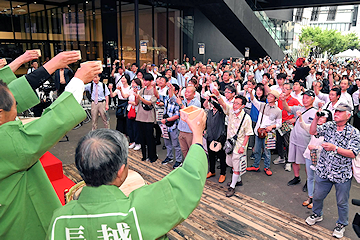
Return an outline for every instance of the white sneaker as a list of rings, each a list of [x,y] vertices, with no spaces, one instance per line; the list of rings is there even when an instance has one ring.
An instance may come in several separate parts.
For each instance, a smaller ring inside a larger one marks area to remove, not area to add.
[[[285,164],[285,168],[284,166],[285,171],[291,172],[291,163],[289,163]]]
[[[134,148],[135,151],[136,149],[136,151],[141,149],[141,144],[136,144]]]
[[[135,142],[134,142],[129,145],[129,149],[131,149],[135,147]]]
[[[305,220],[308,225],[313,225],[317,222],[319,222],[323,220],[323,217],[322,216],[318,216],[318,215],[314,213]]]
[[[337,223],[335,229],[334,227],[333,236],[337,238],[342,238],[344,235],[345,230],[345,226],[339,223]]]
[[[285,163],[285,159],[280,158],[280,156],[274,160],[273,163],[274,164],[276,165]]]

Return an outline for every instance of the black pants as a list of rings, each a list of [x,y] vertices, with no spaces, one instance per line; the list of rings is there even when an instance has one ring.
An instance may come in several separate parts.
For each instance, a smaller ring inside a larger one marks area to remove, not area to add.
[[[154,126],[155,131],[156,135],[155,138],[156,144],[160,142],[161,135],[162,133],[161,129],[158,124],[155,123]]]
[[[285,159],[286,163],[288,162],[288,156],[289,146],[289,142],[290,132],[285,133],[283,136],[280,135],[278,131],[276,131],[276,146],[278,153],[280,157],[280,158]]]
[[[220,151],[216,152],[210,150],[210,142],[207,142],[208,155],[209,161],[210,171],[211,173],[215,173],[215,167],[217,156],[220,160],[220,175],[226,175],[226,155],[224,150],[222,148]]]
[[[140,135],[140,139],[142,154],[142,159],[144,160],[148,157],[151,161],[155,161],[157,159],[156,150],[155,139],[153,133],[153,123],[142,122],[138,122],[139,129]],[[147,151],[146,149],[147,146]]]
[[[117,130],[126,135],[127,135],[127,118],[123,117],[119,118],[117,118],[117,122],[116,129]]]

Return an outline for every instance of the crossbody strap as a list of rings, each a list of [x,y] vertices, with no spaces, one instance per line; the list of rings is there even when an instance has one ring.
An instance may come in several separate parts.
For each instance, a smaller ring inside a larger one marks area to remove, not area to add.
[[[265,103],[262,113],[261,121],[260,122],[259,127],[260,127],[263,119],[264,113],[264,111],[266,107],[266,103]]]
[[[237,137],[239,133],[241,127],[246,116],[246,114],[244,111],[244,115],[240,124],[238,128],[237,132],[233,137],[236,141],[237,139]]]

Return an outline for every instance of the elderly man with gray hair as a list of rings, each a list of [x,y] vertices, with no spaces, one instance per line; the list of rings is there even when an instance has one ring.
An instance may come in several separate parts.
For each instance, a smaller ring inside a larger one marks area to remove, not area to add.
[[[192,145],[184,162],[183,167],[179,167],[161,180],[150,185],[143,186],[135,190],[127,197],[119,188],[127,178],[128,170],[127,156],[128,152],[128,142],[125,136],[118,131],[107,129],[100,129],[91,132],[81,139],[77,147],[75,158],[76,165],[87,186],[83,188],[78,200],[72,201],[55,211],[50,226],[47,239],[67,239],[70,234],[73,238],[94,239],[101,238],[108,239],[111,235],[112,239],[164,239],[167,232],[187,218],[197,206],[200,200],[206,179],[206,175],[208,168],[206,155],[202,145],[202,135],[206,122],[206,114],[202,109],[200,113],[193,121],[182,115],[182,118],[193,132]]]
[[[313,214],[306,219],[306,223],[313,226],[315,223],[323,220],[323,202],[334,184],[336,191],[336,197],[339,217],[334,228],[333,236],[337,238],[344,237],[345,228],[348,224],[349,198],[352,176],[352,159],[356,157],[360,151],[360,131],[348,123],[351,116],[351,107],[345,103],[341,103],[335,108],[334,120],[319,126],[317,124],[321,115],[317,114],[311,124],[310,129],[310,134],[320,136],[324,136],[323,148],[316,166],[315,186],[313,200]]]

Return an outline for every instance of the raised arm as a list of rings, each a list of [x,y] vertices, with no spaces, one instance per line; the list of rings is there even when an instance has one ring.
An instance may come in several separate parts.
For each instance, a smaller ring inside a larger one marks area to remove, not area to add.
[[[10,69],[15,73],[16,70],[23,64],[39,58],[37,51],[33,50],[27,50],[26,52],[17,58],[9,64]]]

